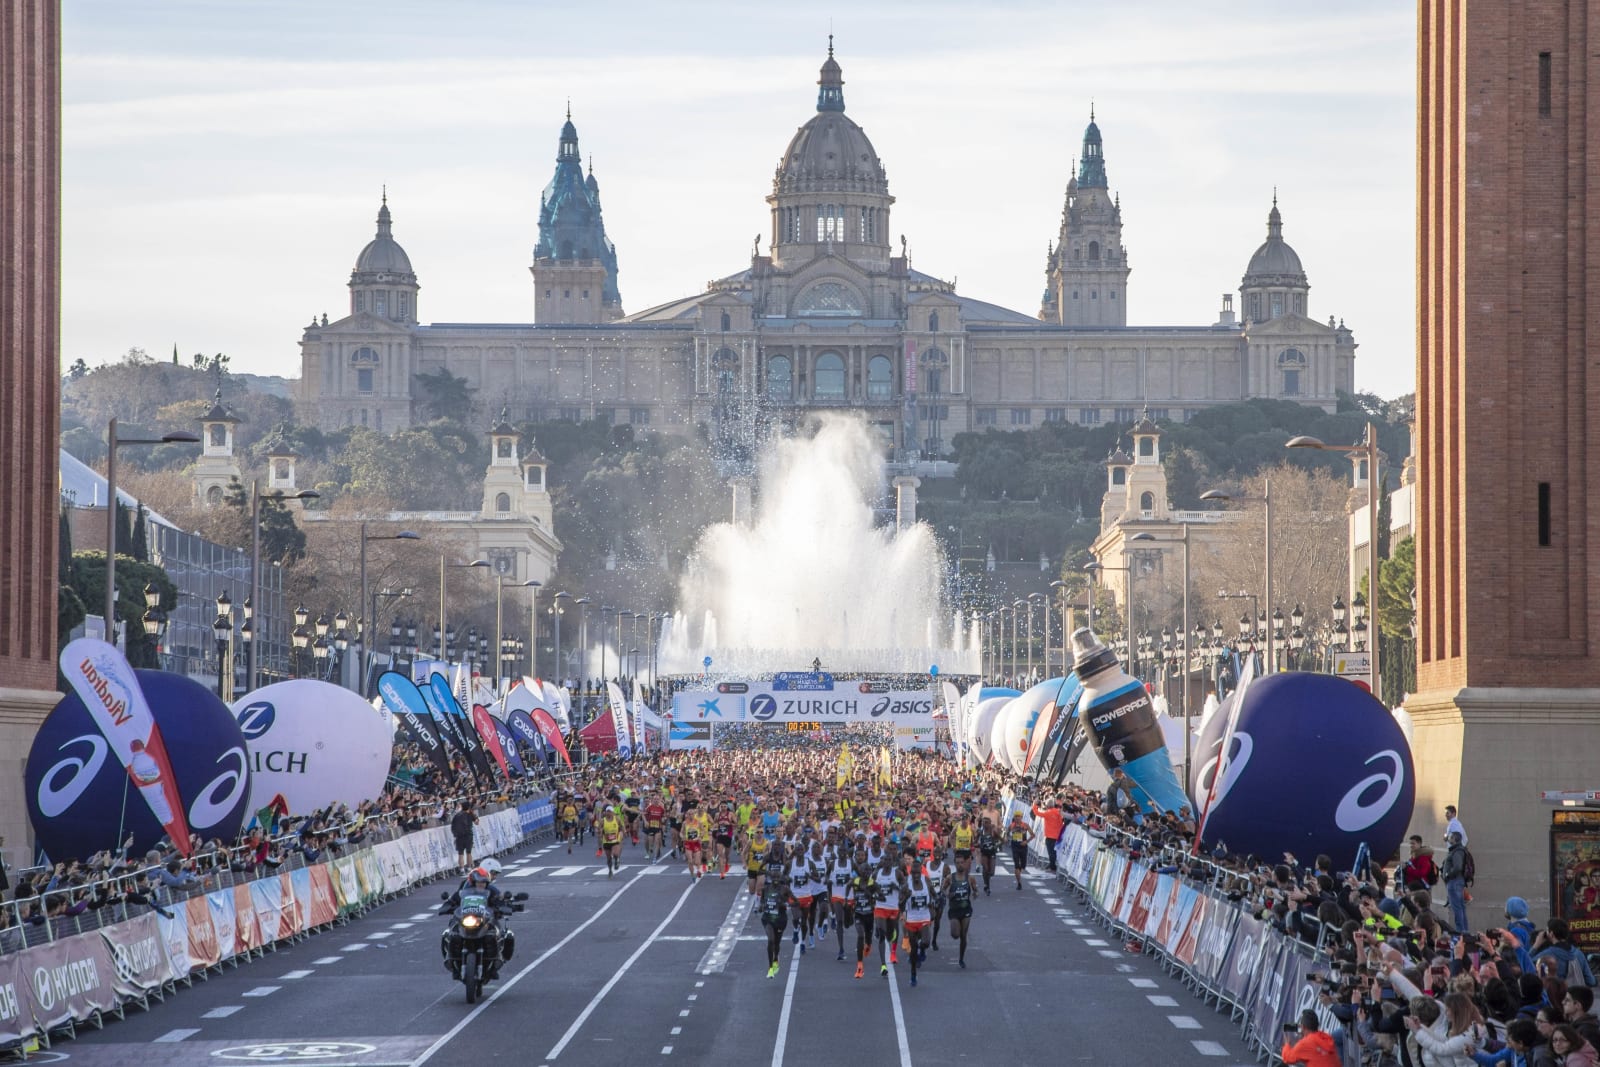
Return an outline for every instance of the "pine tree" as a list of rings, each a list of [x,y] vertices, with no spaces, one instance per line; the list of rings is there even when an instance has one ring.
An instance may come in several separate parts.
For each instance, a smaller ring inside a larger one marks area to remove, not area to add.
[[[142,562],[150,562],[150,556],[145,509],[141,502],[138,507],[131,536],[130,547],[130,555]]]

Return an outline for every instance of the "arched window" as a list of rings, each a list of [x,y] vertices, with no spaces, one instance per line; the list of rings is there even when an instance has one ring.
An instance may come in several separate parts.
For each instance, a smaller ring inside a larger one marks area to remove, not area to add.
[[[351,356],[351,362],[358,365],[363,364],[374,365],[379,362],[379,356],[376,350],[370,347],[362,347],[355,350]]]
[[[1112,485],[1122,486],[1126,484],[1126,469],[1121,467],[1112,468]]]
[[[1100,258],[1100,244],[1096,241],[1090,241],[1088,248],[1088,258],[1092,261],[1098,261]]]
[[[207,490],[206,497],[207,503],[214,506],[223,502],[223,491],[221,487],[213,485]]]
[[[872,401],[885,401],[893,398],[893,366],[888,356],[876,355],[869,359],[867,374],[867,400]],[[820,384],[820,362],[819,364],[819,386]]]
[[[796,302],[795,315],[800,316],[861,316],[864,311],[862,300],[853,289],[839,282],[826,281],[816,284],[804,292]]]
[[[816,359],[813,379],[814,383],[813,396],[819,400],[841,400],[845,398],[845,365],[843,357],[838,352],[828,351],[819,355]]]
[[[1140,495],[1140,510],[1143,512],[1153,512],[1155,500],[1152,492],[1147,491]]]
[[[929,313],[928,328],[929,332],[938,332],[939,328],[939,320],[937,311],[933,311]]]
[[[501,492],[496,495],[495,502],[495,511],[501,513],[505,513],[510,511],[510,498],[507,493]]]
[[[772,401],[788,402],[793,399],[793,365],[791,359],[784,355],[776,355],[769,359],[767,365],[767,395]]]

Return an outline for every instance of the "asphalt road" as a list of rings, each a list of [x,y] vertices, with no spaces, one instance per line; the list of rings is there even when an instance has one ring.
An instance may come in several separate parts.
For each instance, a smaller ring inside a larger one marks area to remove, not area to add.
[[[213,977],[151,1009],[54,1047],[67,1063],[95,1067],[151,1062],[178,1067],[298,1064],[307,1067],[472,1067],[493,1062],[569,1067],[673,1062],[872,1067],[974,1063],[1144,1065],[1253,1063],[1233,1028],[1154,964],[1106,936],[1053,877],[1029,873],[1019,893],[1009,873],[997,872],[992,897],[978,897],[965,971],[958,969],[952,944],[930,955],[913,990],[904,962],[880,979],[875,952],[865,978],[853,980],[853,943],[842,963],[833,937],[804,955],[786,938],[778,978],[767,980],[764,945],[741,878],[690,880],[679,862],[629,866],[609,880],[591,848],[569,857],[564,847],[543,842],[507,857],[502,887],[531,894],[526,912],[514,919],[519,952],[482,1004],[471,1008],[440,963],[437,900],[444,883],[429,884],[344,926]]]

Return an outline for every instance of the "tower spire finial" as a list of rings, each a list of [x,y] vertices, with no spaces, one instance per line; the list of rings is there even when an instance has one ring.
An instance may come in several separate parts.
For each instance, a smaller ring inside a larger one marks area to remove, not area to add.
[[[381,206],[386,206],[387,201],[386,198],[386,182],[381,187],[382,192],[381,195]]]
[[[834,53],[834,34],[830,32],[828,36],[828,57],[833,59]]]
[[[1093,98],[1091,100],[1091,112],[1090,116],[1091,122],[1095,122],[1095,104]]]
[[[571,119],[571,104],[570,97],[568,97],[566,103],[566,118],[569,122]]]

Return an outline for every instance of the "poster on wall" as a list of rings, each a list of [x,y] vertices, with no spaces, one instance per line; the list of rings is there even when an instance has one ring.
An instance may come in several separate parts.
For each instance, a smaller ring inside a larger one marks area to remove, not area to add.
[[[1552,913],[1568,921],[1575,944],[1586,953],[1600,951],[1600,810],[1562,809],[1553,812],[1550,832],[1551,890]]]

